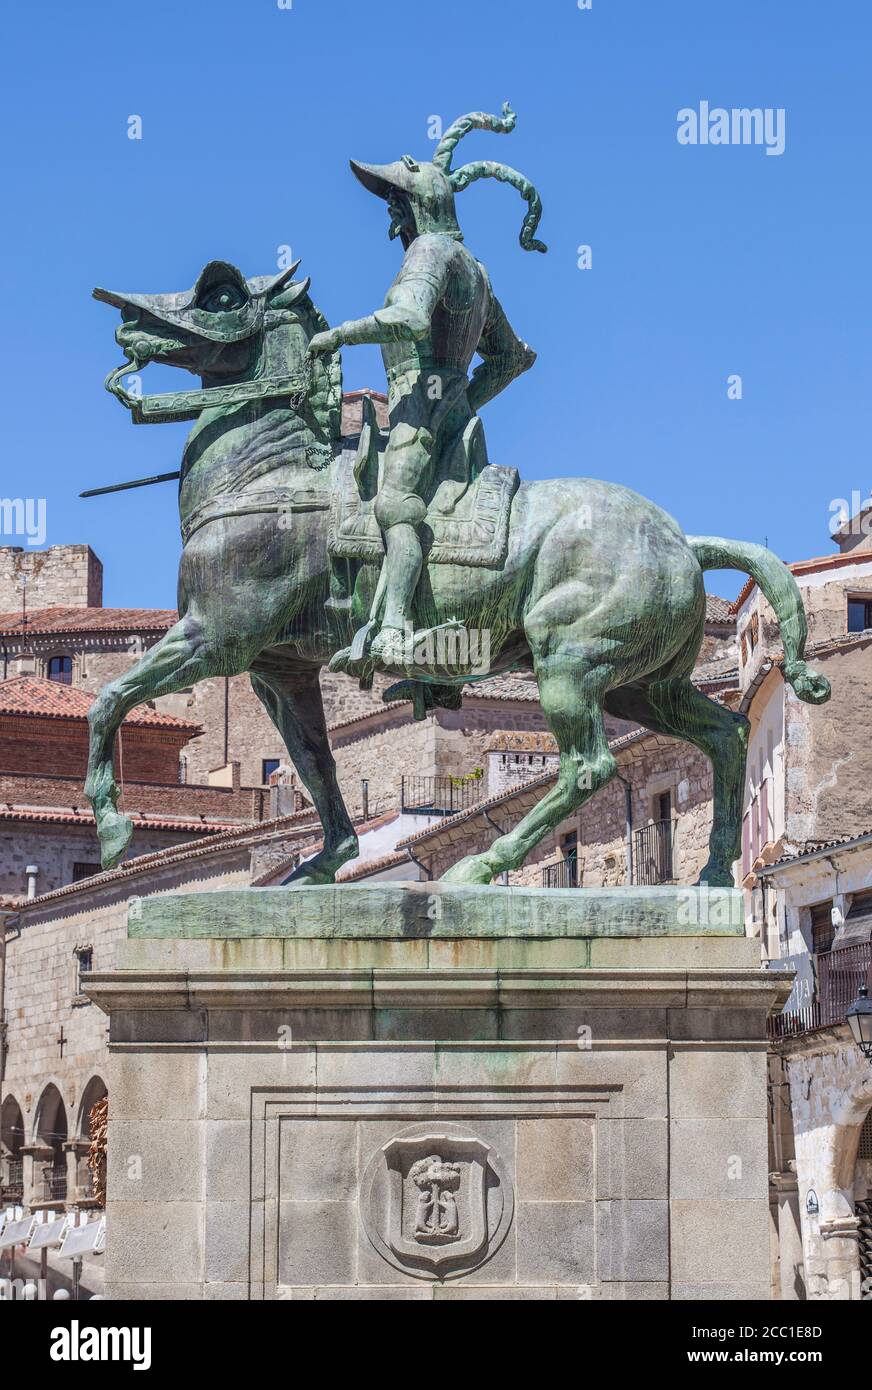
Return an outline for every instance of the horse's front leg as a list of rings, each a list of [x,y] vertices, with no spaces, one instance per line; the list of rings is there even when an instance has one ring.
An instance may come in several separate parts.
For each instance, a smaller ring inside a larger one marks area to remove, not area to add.
[[[358,839],[338,786],[335,764],[330,747],[317,668],[288,671],[261,657],[253,666],[251,672],[252,686],[282,737],[290,757],[311,797],[322,824],[324,841],[322,851],[298,867],[287,881],[299,886],[332,883],[339,868],[358,854]]]
[[[94,810],[101,849],[101,862],[104,869],[112,868],[120,861],[128,846],[134,828],[130,818],[117,809],[119,790],[115,779],[113,758],[116,733],[128,713],[146,700],[177,691],[214,673],[200,623],[191,616],[181,620],[125,674],[102,689],[89,710],[90,744],[85,793]]]

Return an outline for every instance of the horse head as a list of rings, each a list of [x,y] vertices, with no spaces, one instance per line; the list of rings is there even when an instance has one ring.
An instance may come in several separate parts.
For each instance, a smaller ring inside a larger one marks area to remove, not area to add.
[[[105,387],[130,411],[135,424],[194,419],[211,406],[235,405],[248,400],[287,399],[309,419],[316,434],[328,441],[339,437],[341,412],[341,363],[338,351],[313,360],[305,355],[309,339],[328,325],[308,295],[310,280],[293,281],[299,261],[274,276],[247,278],[235,266],[223,261],[211,261],[203,268],[193,288],[180,293],[130,294],[95,288],[94,297],[121,310],[122,322],[114,335],[127,360],[106,377]],[[142,396],[127,390],[121,381],[152,361],[183,368],[201,378],[202,389]]]

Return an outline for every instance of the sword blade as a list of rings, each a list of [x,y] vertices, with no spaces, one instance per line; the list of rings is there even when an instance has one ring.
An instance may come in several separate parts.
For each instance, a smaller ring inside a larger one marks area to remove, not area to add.
[[[177,479],[181,476],[179,470],[137,480],[86,490],[79,494],[80,498],[84,498],[141,487]]]

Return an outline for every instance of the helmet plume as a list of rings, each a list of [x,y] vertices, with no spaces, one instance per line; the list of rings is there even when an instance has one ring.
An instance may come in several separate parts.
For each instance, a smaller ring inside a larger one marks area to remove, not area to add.
[[[482,129],[497,133],[510,133],[515,127],[516,117],[507,101],[500,116],[479,112],[469,113],[455,120],[439,141],[432,162],[447,178],[453,192],[461,192],[473,182],[485,178],[493,178],[512,185],[528,203],[528,211],[523,221],[519,238],[521,246],[526,250],[547,251],[546,245],[534,236],[542,213],[541,199],[534,185],[520,173],[509,166],[490,160],[473,162],[455,171],[451,171],[451,159],[459,141],[473,129]]]

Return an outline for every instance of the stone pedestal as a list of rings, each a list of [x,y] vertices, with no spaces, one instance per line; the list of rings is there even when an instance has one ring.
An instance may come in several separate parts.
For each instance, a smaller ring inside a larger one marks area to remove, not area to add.
[[[781,1005],[790,983],[760,970],[758,945],[743,936],[738,893],[689,897],[693,890],[560,891],[384,883],[319,889],[187,894],[131,903],[129,931],[113,973],[89,975],[88,993],[110,1016],[107,1296],[125,1298],[479,1299],[766,1298],[770,1297],[766,1104],[766,1016]]]

